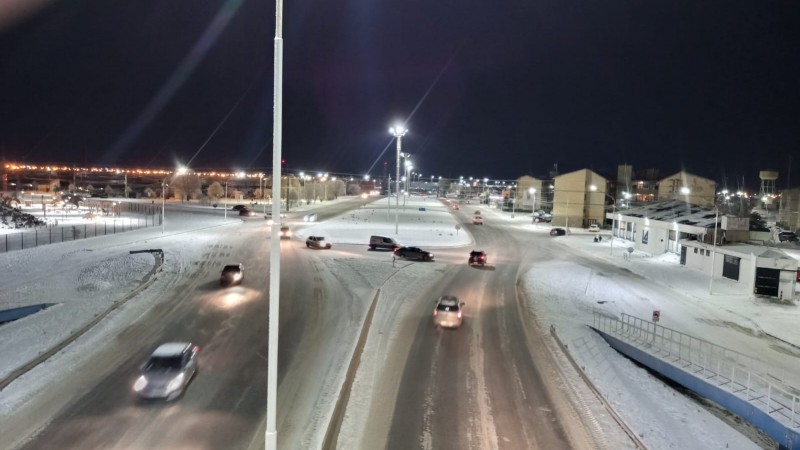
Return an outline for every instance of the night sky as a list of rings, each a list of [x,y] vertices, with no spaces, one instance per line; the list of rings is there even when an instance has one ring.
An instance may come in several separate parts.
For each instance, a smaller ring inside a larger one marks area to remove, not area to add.
[[[712,1],[570,0],[510,0],[505,2],[434,0],[374,0],[328,1],[287,0],[284,11],[284,113],[283,154],[289,169],[383,176],[385,162],[394,173],[395,144],[387,129],[398,121],[409,129],[402,148],[413,155],[415,170],[429,176],[513,179],[524,174],[542,177],[556,164],[561,173],[587,167],[614,178],[617,164],[629,163],[636,169],[659,168],[665,176],[683,168],[736,188],[744,177],[752,188],[760,168],[780,170],[779,186],[785,186],[791,162],[800,181],[800,2],[787,0]],[[192,168],[249,169],[271,167],[272,141],[274,2],[247,0],[1,0],[0,19],[0,158],[12,162],[167,167],[188,163]]]

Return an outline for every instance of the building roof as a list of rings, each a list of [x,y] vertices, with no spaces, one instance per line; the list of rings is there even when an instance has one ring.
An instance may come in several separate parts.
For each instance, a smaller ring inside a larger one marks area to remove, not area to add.
[[[674,200],[669,201],[649,203],[645,205],[623,210],[616,210],[620,215],[634,217],[644,218],[666,222],[708,228],[714,228],[716,212],[684,201]]]

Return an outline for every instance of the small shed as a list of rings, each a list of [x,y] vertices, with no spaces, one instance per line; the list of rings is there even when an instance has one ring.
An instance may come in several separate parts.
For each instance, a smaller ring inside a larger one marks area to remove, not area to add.
[[[743,283],[755,295],[762,295],[774,297],[781,299],[792,299],[797,281],[798,261],[779,249],[769,247],[743,244],[737,245],[715,246],[698,241],[681,241],[681,245],[685,247],[681,255],[681,264],[692,267],[715,276],[720,276]]]

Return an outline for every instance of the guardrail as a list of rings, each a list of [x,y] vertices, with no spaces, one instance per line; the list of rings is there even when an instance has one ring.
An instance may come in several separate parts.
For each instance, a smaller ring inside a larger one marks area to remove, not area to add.
[[[132,217],[118,217],[111,219],[99,218],[98,221],[73,224],[24,228],[10,231],[0,237],[0,253],[77,240],[114,234],[161,225],[161,218],[160,214]]]
[[[796,433],[800,429],[800,397],[794,393],[800,390],[785,383],[784,378],[776,376],[764,363],[746,355],[687,334],[657,324],[647,320],[624,314],[619,319],[596,313],[593,320],[594,328],[634,346],[704,380],[746,401]]]

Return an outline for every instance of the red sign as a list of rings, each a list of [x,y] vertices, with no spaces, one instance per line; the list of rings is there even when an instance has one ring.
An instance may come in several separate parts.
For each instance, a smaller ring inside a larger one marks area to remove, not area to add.
[[[654,310],[652,316],[652,322],[658,322],[660,318],[660,311],[656,310]]]

